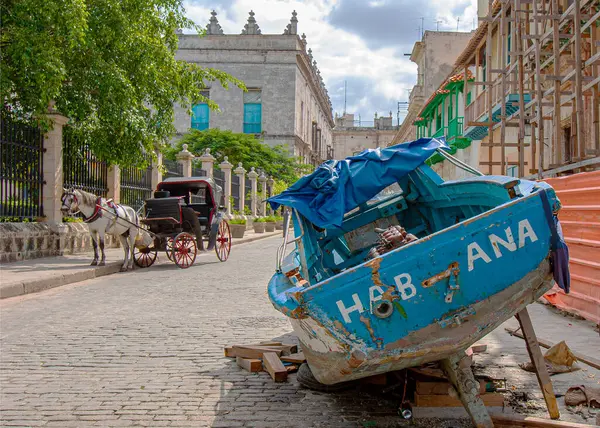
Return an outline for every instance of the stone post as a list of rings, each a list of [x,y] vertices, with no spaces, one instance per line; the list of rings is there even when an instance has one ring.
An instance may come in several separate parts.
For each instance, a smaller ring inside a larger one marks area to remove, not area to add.
[[[238,209],[242,215],[244,214],[245,204],[245,175],[246,171],[243,167],[241,161],[238,166],[234,171],[237,176],[238,176],[239,180],[239,194],[238,192],[239,204]]]
[[[120,167],[117,165],[113,165],[109,167],[107,177],[107,187],[108,189],[107,194],[107,198],[112,200],[116,203],[120,203]]]
[[[269,192],[270,195],[273,196],[273,190],[274,180],[271,176],[267,181]],[[271,207],[267,204],[268,209],[270,214],[273,215],[274,213]]]
[[[255,168],[251,166],[251,170],[248,174],[251,184],[251,212],[252,216],[257,216],[257,183],[258,173],[256,173]]]
[[[152,167],[151,186],[154,192],[156,190],[158,185],[162,180],[162,174],[161,170],[162,162],[162,155],[159,150],[156,153],[156,159],[152,161]]]
[[[194,158],[193,154],[187,150],[189,145],[183,143],[183,150],[176,155],[176,159],[182,166],[183,177],[192,177],[192,161]]]
[[[63,216],[61,210],[61,198],[63,191],[63,126],[68,122],[68,118],[58,113],[50,113],[48,116],[52,123],[52,129],[47,132],[44,137],[44,147],[46,151],[43,156],[43,176],[44,180],[43,191],[43,204],[45,219],[46,222],[54,224],[61,224]]]
[[[233,165],[228,161],[228,157],[226,155],[223,162],[219,164],[219,168],[220,167],[224,174],[224,191],[226,214],[231,216],[231,208],[232,210],[230,199],[231,201],[232,179],[232,169]]]
[[[213,178],[213,165],[215,161],[215,157],[210,154],[210,148],[206,148],[204,154],[199,158],[202,163],[202,170],[206,171],[206,176],[209,178]]]
[[[261,174],[258,180],[261,184],[261,188],[262,196],[263,200],[260,202],[261,210],[261,215],[266,216],[266,205],[267,178],[264,173],[265,172],[261,172]]]

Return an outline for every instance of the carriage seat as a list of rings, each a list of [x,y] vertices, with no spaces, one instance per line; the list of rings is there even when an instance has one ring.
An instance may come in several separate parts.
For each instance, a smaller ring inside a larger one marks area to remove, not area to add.
[[[181,221],[180,212],[180,206],[183,202],[181,198],[175,197],[169,197],[165,198],[153,199],[146,200],[146,218],[172,218],[178,221]]]
[[[199,213],[198,216],[199,221],[201,225],[205,226],[209,224],[210,212],[212,208],[212,206],[208,204],[188,204],[188,207],[192,208],[195,212]]]

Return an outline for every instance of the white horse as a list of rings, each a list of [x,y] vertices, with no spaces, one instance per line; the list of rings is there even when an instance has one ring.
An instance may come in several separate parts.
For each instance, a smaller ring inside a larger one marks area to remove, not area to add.
[[[84,222],[88,224],[94,250],[94,258],[91,265],[105,266],[105,254],[104,249],[106,233],[119,237],[124,252],[124,261],[120,271],[126,271],[133,268],[133,255],[134,245],[139,229],[139,220],[136,211],[128,206],[115,204],[103,198],[79,189],[65,189],[61,199],[62,203],[61,211],[67,215],[81,212],[84,217]],[[97,235],[99,239],[99,244],[101,252],[101,259],[98,263],[98,246]]]

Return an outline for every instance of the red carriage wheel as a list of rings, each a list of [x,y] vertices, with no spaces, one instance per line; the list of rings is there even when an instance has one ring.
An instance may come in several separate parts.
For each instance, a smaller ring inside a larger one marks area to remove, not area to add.
[[[217,256],[222,263],[227,260],[229,256],[231,248],[231,244],[232,240],[230,229],[228,223],[223,219],[219,224],[217,232],[216,242],[215,249]]]
[[[173,260],[177,266],[183,269],[190,267],[194,263],[197,253],[197,247],[195,239],[190,233],[182,232],[176,236],[173,242],[173,248],[172,252]]]
[[[151,266],[155,261],[157,257],[157,253],[156,249],[149,247],[144,247],[140,248],[134,247],[133,258],[134,256],[134,262],[138,267],[142,268],[146,268]]]
[[[173,261],[173,239],[172,237],[168,237],[166,240],[165,249],[166,254],[169,260],[172,261]]]

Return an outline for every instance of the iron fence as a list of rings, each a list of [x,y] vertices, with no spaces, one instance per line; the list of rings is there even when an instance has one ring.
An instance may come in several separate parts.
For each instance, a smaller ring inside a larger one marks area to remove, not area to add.
[[[252,189],[251,185],[251,181],[248,179],[246,179],[245,184],[245,189],[244,193],[245,197],[245,206],[249,209],[251,209],[251,189]]]
[[[221,170],[215,169],[213,172],[213,178],[216,184],[222,188],[224,192],[225,185],[224,184],[224,172]]]
[[[147,165],[146,167],[138,167],[134,166],[126,167],[121,169],[120,184],[120,202],[133,208],[137,211],[144,205],[145,200],[151,198],[153,190],[152,185],[152,159],[151,155],[145,155],[144,160]]]
[[[99,159],[92,151],[89,145],[75,134],[73,129],[66,125],[63,129],[63,179],[64,187],[69,188],[77,188],[94,194],[98,196],[106,197],[108,190],[107,180],[108,176],[108,166],[106,162]]]
[[[232,199],[232,205],[231,209],[236,211],[239,210],[239,196],[240,180],[239,176],[234,174],[232,177],[231,193]]]
[[[207,176],[206,171],[200,168],[192,168],[192,176],[195,177],[205,177]]]
[[[27,219],[33,220],[44,215],[42,203],[43,193],[43,155],[44,151],[43,144],[43,136],[39,128],[11,119],[2,114],[0,118],[0,157],[1,161],[0,178],[0,217],[12,217],[21,220]]]
[[[179,162],[166,159],[163,159],[163,163],[165,170],[164,178],[177,177],[182,177],[183,175],[183,168],[181,164]]]

